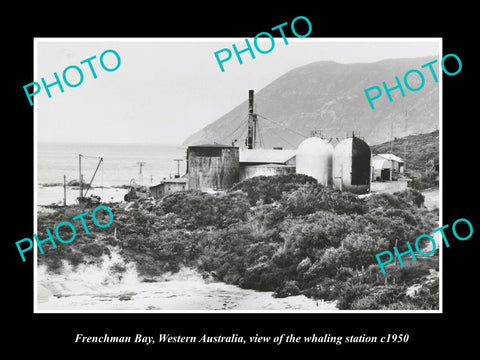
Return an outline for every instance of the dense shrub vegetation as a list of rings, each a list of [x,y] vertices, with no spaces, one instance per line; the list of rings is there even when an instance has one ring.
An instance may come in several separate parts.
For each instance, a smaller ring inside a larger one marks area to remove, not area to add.
[[[316,184],[317,180],[314,178],[307,175],[299,174],[290,174],[282,176],[259,176],[247,179],[233,186],[229,191],[235,191],[239,190],[247,194],[247,197],[251,205],[255,205],[260,201],[264,204],[268,204],[281,199],[282,195],[286,192],[298,189],[305,184]]]
[[[431,172],[427,173],[424,173],[418,176],[419,177],[414,177],[408,182],[408,186],[412,188],[412,189],[423,190],[430,188],[438,188],[439,184],[438,172]]]
[[[38,257],[39,263],[44,263],[53,271],[61,271],[63,258],[75,266],[86,261],[98,261],[104,253],[108,255],[110,246],[117,246],[126,261],[134,262],[140,275],[149,280],[168,271],[176,272],[183,264],[214,276],[218,280],[248,288],[273,292],[280,297],[302,294],[327,300],[337,300],[339,309],[438,309],[438,285],[431,273],[438,269],[438,254],[413,262],[407,260],[405,268],[392,264],[387,267],[387,275],[382,274],[374,256],[378,251],[391,250],[396,243],[400,251],[406,251],[405,240],[413,241],[421,234],[429,234],[436,226],[438,215],[418,206],[424,200],[418,191],[410,189],[394,194],[375,194],[362,199],[352,194],[323,187],[311,177],[296,175],[252,178],[236,185],[224,194],[208,194],[196,191],[179,192],[168,196],[162,201],[140,200],[127,208],[122,204],[109,204],[114,214],[113,225],[104,229],[96,227],[87,218],[87,225],[92,230],[90,235],[81,235],[82,230],[77,231],[77,239],[69,244],[59,244],[58,248]],[[39,233],[44,235],[46,226],[52,230],[57,222],[66,221],[85,211],[77,207],[69,207],[52,214],[39,216]],[[419,284],[417,294],[407,294],[407,289],[414,284]]]

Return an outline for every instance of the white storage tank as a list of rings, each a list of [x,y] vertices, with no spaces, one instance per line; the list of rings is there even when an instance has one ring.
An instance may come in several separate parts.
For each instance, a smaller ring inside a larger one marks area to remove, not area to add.
[[[297,150],[296,161],[296,173],[308,175],[314,177],[321,184],[327,186],[332,185],[332,170],[333,146],[324,140],[318,137],[312,137],[303,141],[299,146]]]

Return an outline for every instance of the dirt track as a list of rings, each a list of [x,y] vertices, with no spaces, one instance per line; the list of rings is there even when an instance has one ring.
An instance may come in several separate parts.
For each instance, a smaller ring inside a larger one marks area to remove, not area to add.
[[[397,181],[373,182],[371,184],[371,192],[374,193],[380,192],[393,193],[403,190],[407,188],[407,183],[408,179],[401,179]],[[439,197],[439,189],[428,189],[421,192],[425,197],[425,206],[429,209],[440,208]]]

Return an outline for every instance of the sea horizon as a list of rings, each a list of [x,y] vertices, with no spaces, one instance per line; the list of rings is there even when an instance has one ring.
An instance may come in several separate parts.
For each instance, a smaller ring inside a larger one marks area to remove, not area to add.
[[[143,145],[148,146],[169,146],[188,147],[179,143],[161,143],[139,142],[104,142],[82,141],[37,141],[36,143],[38,146],[43,145],[57,144],[58,145],[128,145],[139,146]]]
[[[171,178],[178,174],[184,175],[186,171],[186,149],[177,145],[163,144],[132,144],[88,143],[44,142],[38,144],[36,169],[37,175],[38,203],[43,205],[63,200],[63,192],[58,185],[64,183],[64,175],[67,183],[79,180],[79,154],[82,154],[81,165],[81,170],[84,182],[98,189],[128,185],[133,181],[138,185],[152,186],[159,183],[165,179]],[[103,158],[101,164],[99,158]],[[98,172],[94,172],[98,166]],[[55,196],[51,192],[55,190]]]

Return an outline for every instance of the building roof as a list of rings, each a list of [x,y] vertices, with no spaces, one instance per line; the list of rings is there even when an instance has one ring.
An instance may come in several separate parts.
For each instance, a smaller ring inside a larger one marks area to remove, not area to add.
[[[293,165],[289,165],[272,163],[267,163],[265,164],[261,163],[263,164],[253,165],[248,165],[243,167],[246,168],[287,168],[294,167]]]
[[[179,178],[174,178],[162,180],[161,183],[186,183],[188,181],[187,178],[181,177]]]
[[[239,153],[239,161],[242,163],[252,163],[267,164],[271,163],[275,164],[284,164],[293,158],[296,154],[296,150],[288,150],[266,149],[241,149]]]
[[[388,160],[392,160],[398,162],[405,162],[401,158],[392,154],[377,154],[377,156],[380,156]]]
[[[185,184],[187,183],[187,179],[185,178],[174,178],[170,179],[166,179],[161,181],[160,184],[158,184],[150,186],[150,188],[156,188],[154,187],[162,186],[166,184],[181,183]]]
[[[212,144],[201,144],[188,146],[188,148],[231,148],[236,146],[227,145],[216,143]]]
[[[387,159],[381,158],[379,159],[373,159],[372,161],[372,165],[374,169],[382,169],[385,161]]]

